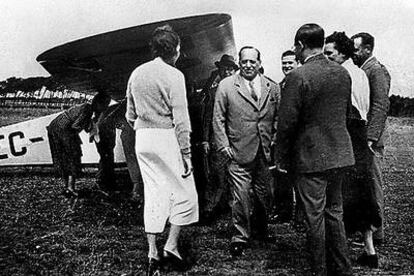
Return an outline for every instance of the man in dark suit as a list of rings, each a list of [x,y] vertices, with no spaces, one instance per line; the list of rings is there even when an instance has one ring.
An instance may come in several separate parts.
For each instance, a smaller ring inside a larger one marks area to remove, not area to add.
[[[324,41],[324,30],[316,24],[306,24],[299,28],[295,37],[295,52],[298,59],[303,65],[290,73],[287,77],[281,100],[275,154],[276,166],[281,172],[286,170],[289,159],[293,157],[294,170],[297,175],[296,182],[300,196],[303,202],[308,226],[308,243],[311,255],[311,266],[313,275],[353,275],[348,254],[343,218],[341,183],[345,168],[354,164],[354,159],[351,141],[346,125],[346,116],[351,94],[351,79],[346,69],[339,65],[326,59],[322,52]]]
[[[374,37],[367,33],[358,33],[350,38],[354,40],[354,45],[357,50],[353,58],[355,64],[365,71],[369,81],[370,93],[370,105],[367,117],[367,128],[368,144],[370,151],[371,164],[370,169],[370,175],[374,182],[376,200],[380,208],[382,221],[384,221],[383,213],[384,209],[383,180],[380,165],[380,158],[383,154],[384,148],[384,133],[390,101],[388,97],[390,88],[391,77],[385,66],[380,63],[373,55],[374,43]],[[382,225],[374,234],[373,238],[375,244],[382,243],[384,238],[384,233]]]
[[[239,60],[240,72],[221,81],[217,89],[214,109],[213,126],[215,141],[217,149],[230,158],[228,169],[230,184],[232,188],[233,200],[232,209],[233,235],[230,246],[230,253],[234,256],[241,255],[251,238],[267,239],[267,218],[271,203],[270,185],[272,178],[269,170],[270,154],[270,144],[274,137],[278,103],[280,96],[278,85],[274,83],[258,72],[261,66],[260,52],[256,48],[248,46],[242,48],[239,53]]]
[[[121,130],[120,137],[125,158],[130,178],[132,184],[131,199],[137,202],[142,203],[143,199],[143,193],[144,191],[142,178],[141,173],[135,151],[135,131],[131,125],[127,121],[124,115],[126,114],[127,103],[126,99],[123,100],[110,106],[112,111],[104,116],[105,124],[115,129],[116,128]]]
[[[274,182],[275,190],[274,194],[275,216],[272,217],[272,220],[276,223],[288,223],[292,219],[294,204],[294,194],[293,190],[294,182],[294,174],[288,173],[282,173],[276,172]],[[283,73],[285,77],[283,79],[279,84],[281,90],[283,90],[286,82],[286,76],[292,71],[298,67],[298,62],[295,54],[292,50],[288,50],[283,52],[281,58],[281,68]],[[299,214],[299,210],[300,200],[298,205],[298,201],[295,210],[295,220],[294,225],[297,230],[300,224],[301,219]]]
[[[94,97],[92,104],[94,111],[93,121],[95,126],[91,133],[92,140],[95,140],[95,144],[100,157],[98,171],[96,176],[97,178],[97,184],[100,189],[107,191],[113,191],[117,189],[115,181],[114,164],[114,151],[116,139],[116,130],[114,124],[108,120],[106,120],[106,116],[112,112],[117,107],[113,105],[110,107],[111,98],[105,93],[101,92]]]

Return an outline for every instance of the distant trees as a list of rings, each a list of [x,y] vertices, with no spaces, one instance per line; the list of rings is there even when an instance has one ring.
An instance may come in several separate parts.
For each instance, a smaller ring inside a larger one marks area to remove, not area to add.
[[[0,95],[4,95],[8,93],[14,93],[18,91],[26,92],[34,92],[43,88],[44,86],[48,90],[52,91],[63,90],[66,88],[57,82],[51,77],[32,77],[24,79],[20,78],[12,77],[0,82]]]
[[[65,86],[58,82],[52,77],[33,77],[25,79],[21,78],[12,77],[0,82],[0,107],[28,107],[51,108],[63,108],[84,102],[94,96],[67,89]]]
[[[390,116],[401,117],[414,117],[414,98],[403,97],[395,95],[391,95],[390,98],[390,105],[389,114]]]
[[[33,93],[42,89],[57,92],[61,91],[62,92],[66,90],[66,87],[55,80],[51,77],[31,77],[25,79],[21,78],[12,77],[0,82],[0,98],[5,96],[9,93],[13,93],[22,92],[25,94]],[[390,104],[389,115],[397,117],[414,117],[414,98],[403,97],[395,95],[391,95],[390,98]]]
[[[19,78],[11,77],[6,80],[1,82],[0,85],[1,88],[0,93],[2,95],[13,92],[18,91],[19,91],[19,89],[23,79]]]

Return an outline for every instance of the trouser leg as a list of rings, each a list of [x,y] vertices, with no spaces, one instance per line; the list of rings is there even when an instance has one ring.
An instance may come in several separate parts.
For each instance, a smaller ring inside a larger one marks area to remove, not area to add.
[[[294,189],[295,207],[294,218],[294,226],[299,230],[304,229],[305,225],[306,218],[305,214],[304,205],[299,193],[298,188],[296,182],[296,176],[292,176],[292,180],[294,184]]]
[[[108,189],[112,189],[115,187],[114,170],[114,157],[113,148],[108,146],[106,143],[98,142],[96,145],[98,152],[100,156],[99,166],[97,174],[97,183],[104,188]]]
[[[228,159],[225,155],[216,151],[212,151],[209,156],[209,173],[208,184],[206,187],[205,195],[206,201],[205,211],[210,212],[228,208],[230,206],[229,201],[229,197],[231,196],[228,185],[226,181],[226,171]]]
[[[297,183],[298,191],[304,207],[308,227],[307,232],[308,245],[311,258],[311,267],[314,274],[317,275],[325,276],[327,272],[326,265],[325,236],[325,218],[324,214],[326,201],[326,190],[327,182],[323,173],[313,173],[311,174],[299,174],[297,178]]]
[[[135,151],[135,132],[133,128],[126,124],[124,124],[124,130],[123,128],[120,136],[122,143],[124,153],[131,181],[133,184],[132,192],[139,195],[143,196],[143,183],[140,170],[138,163],[137,157]]]
[[[295,213],[295,217],[299,210],[302,214],[302,217],[305,215],[303,214],[304,210],[303,203],[298,190],[296,178],[296,175],[292,175],[293,188],[294,192],[294,197]]]
[[[342,188],[342,184],[344,173],[344,171],[339,169],[328,173],[327,178],[326,198],[325,215],[326,239],[328,275],[351,275],[351,267],[346,240],[345,228],[343,221],[343,211]]]
[[[381,157],[378,157],[371,153],[370,152],[371,158],[372,156],[370,167],[370,175],[371,179],[373,182],[374,193],[375,200],[378,206],[379,206],[380,216],[382,220],[381,227],[380,227],[374,232],[373,239],[384,239],[384,231],[383,227],[384,217],[384,203],[383,184],[383,180],[381,168]]]
[[[269,170],[267,162],[264,155],[259,151],[255,160],[256,165],[253,171],[253,178],[252,182],[254,206],[252,218],[252,226],[254,229],[255,234],[257,234],[258,238],[266,238],[268,234],[268,229],[267,218],[270,213],[272,205],[273,199],[271,191],[271,184],[273,180],[272,176]]]
[[[216,153],[215,162],[215,167],[214,171],[215,171],[216,178],[215,178],[218,184],[217,197],[217,203],[215,207],[219,206],[221,209],[225,210],[229,210],[230,204],[230,200],[231,196],[229,187],[226,175],[227,175],[226,171],[228,160],[228,158],[222,154],[220,154]]]
[[[291,174],[281,173],[277,173],[275,179],[275,202],[276,212],[281,222],[287,222],[291,219],[293,211],[293,178]]]
[[[203,197],[205,201],[204,208],[203,212],[207,213],[211,213],[214,208],[217,204],[218,200],[218,185],[215,172],[215,167],[213,155],[218,154],[214,152],[209,152],[208,154],[204,153],[203,154],[204,162],[208,167],[209,168],[204,168],[204,171],[206,175],[207,181]],[[205,162],[208,161],[208,165],[207,162]]]
[[[202,212],[205,208],[206,204],[206,200],[205,196],[206,186],[208,185],[208,181],[205,168],[206,164],[204,158],[204,154],[202,150],[199,146],[193,146],[192,149],[192,161],[194,172],[194,176],[199,202],[199,207]]]
[[[250,193],[251,193],[251,186],[252,178],[251,174],[248,169],[238,164],[234,161],[231,161],[228,168],[229,176],[229,181],[231,185],[232,189],[233,198],[232,209],[232,221],[233,231],[232,242],[246,242],[250,239],[251,235],[251,219],[252,205]]]

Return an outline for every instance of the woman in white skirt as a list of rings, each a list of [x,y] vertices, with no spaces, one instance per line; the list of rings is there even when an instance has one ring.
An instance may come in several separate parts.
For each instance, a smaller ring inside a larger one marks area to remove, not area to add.
[[[136,68],[130,76],[127,89],[127,105],[126,118],[134,128],[136,132],[136,152],[144,183],[144,223],[149,246],[149,263],[147,275],[153,275],[159,272],[160,255],[156,246],[156,236],[164,231],[167,220],[170,224],[170,232],[163,251],[163,257],[172,260],[176,263],[183,262],[177,247],[180,230],[182,226],[198,222],[198,199],[192,172],[190,138],[191,129],[187,105],[184,75],[174,67],[180,53],[180,38],[169,25],[155,29],[152,36],[151,47],[154,59]]]

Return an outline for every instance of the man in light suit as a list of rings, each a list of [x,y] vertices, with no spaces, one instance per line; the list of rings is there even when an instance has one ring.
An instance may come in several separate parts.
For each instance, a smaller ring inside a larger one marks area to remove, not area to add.
[[[234,74],[239,69],[233,56],[224,54],[219,61],[214,62],[218,70],[213,71],[204,88],[201,94],[204,94],[203,103],[202,143],[204,159],[204,169],[206,181],[205,190],[203,197],[205,205],[201,212],[204,223],[209,223],[223,211],[229,211],[230,203],[229,199],[230,195],[229,188],[226,181],[226,164],[228,159],[217,151],[214,141],[213,120],[213,116],[215,97],[218,86],[221,80]]]
[[[276,167],[281,171],[286,171],[289,160],[293,158],[294,168],[290,167],[297,174],[296,183],[305,211],[308,226],[307,233],[311,259],[311,266],[313,275],[352,275],[343,221],[342,193],[341,186],[345,168],[354,165],[354,156],[350,136],[347,130],[346,117],[351,95],[351,79],[346,69],[338,64],[329,60],[323,55],[322,50],[324,43],[324,30],[316,24],[306,24],[298,29],[295,38],[295,53],[302,66],[293,71],[287,76],[281,99],[275,153]]]
[[[367,128],[368,144],[370,151],[371,164],[370,171],[371,178],[374,182],[376,200],[380,208],[382,221],[384,221],[383,211],[384,213],[383,179],[380,164],[380,158],[383,154],[384,148],[384,132],[390,103],[388,98],[390,87],[391,78],[389,73],[385,67],[373,56],[374,42],[374,37],[367,33],[358,33],[350,38],[354,40],[354,45],[357,50],[353,58],[355,64],[365,71],[369,81],[370,95],[370,105],[367,117]],[[374,244],[379,244],[383,242],[384,236],[383,225],[373,234]]]
[[[278,85],[259,73],[261,66],[260,52],[255,47],[247,46],[241,49],[239,53],[240,72],[221,81],[217,89],[214,109],[213,128],[217,150],[230,157],[228,168],[229,179],[233,197],[232,211],[233,235],[230,246],[230,253],[234,256],[241,255],[251,238],[267,239],[267,217],[271,202],[270,186],[272,178],[269,171],[270,153],[270,145],[274,136],[277,111],[280,95]]]

